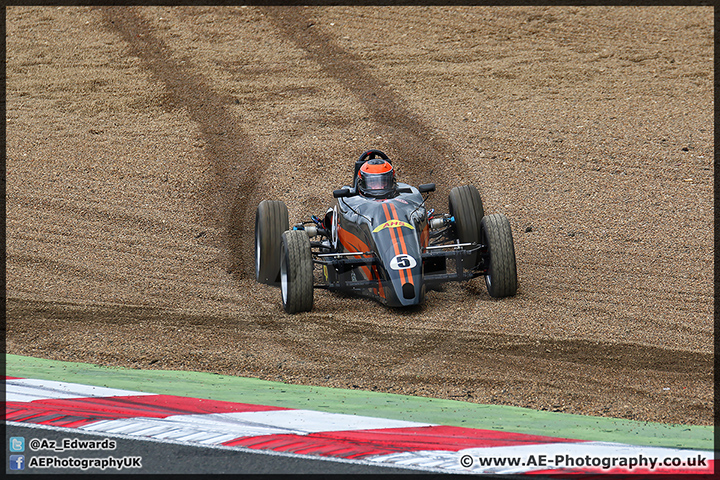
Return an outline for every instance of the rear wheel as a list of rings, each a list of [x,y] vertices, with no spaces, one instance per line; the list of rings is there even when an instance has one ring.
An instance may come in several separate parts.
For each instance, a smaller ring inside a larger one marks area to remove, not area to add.
[[[283,201],[265,200],[259,204],[256,212],[255,235],[255,252],[256,280],[260,283],[278,286],[280,279],[280,259],[281,235],[289,228],[288,211]]]
[[[280,284],[283,307],[286,312],[292,314],[311,310],[313,305],[313,265],[310,242],[306,232],[299,230],[288,230],[282,234],[282,246],[280,260]]]
[[[471,185],[463,185],[465,186],[455,187],[450,191],[449,198],[449,213],[454,217],[456,234],[460,243],[481,243],[482,233],[481,228],[481,224],[484,214],[483,204],[479,193],[475,186]],[[463,269],[472,269],[479,263],[480,259],[479,252],[463,257]]]
[[[517,288],[517,282],[516,261],[512,233],[509,221],[504,214],[492,214],[483,218],[482,223],[483,242],[487,247],[487,252],[485,256],[486,265],[488,269],[485,279],[488,292],[491,296],[496,298],[512,296],[516,294]]]

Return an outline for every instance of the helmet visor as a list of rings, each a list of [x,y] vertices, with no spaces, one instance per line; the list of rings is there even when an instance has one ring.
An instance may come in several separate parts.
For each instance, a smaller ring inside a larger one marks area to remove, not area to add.
[[[389,172],[381,174],[364,174],[365,188],[369,190],[385,190],[393,188],[393,177],[392,172]]]

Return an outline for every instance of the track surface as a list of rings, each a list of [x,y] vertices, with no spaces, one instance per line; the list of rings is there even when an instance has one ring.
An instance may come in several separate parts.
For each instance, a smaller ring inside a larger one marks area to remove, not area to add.
[[[345,387],[667,423],[712,424],[713,415],[713,302],[712,291],[713,15],[711,7],[634,8],[426,7],[139,8],[11,7],[7,8],[7,353],[129,367],[197,370],[314,385]],[[487,213],[503,212],[511,219],[518,261],[519,291],[514,299],[492,300],[479,280],[428,294],[426,306],[412,311],[388,310],[375,302],[318,292],[312,313],[285,316],[277,290],[252,281],[254,210],[262,198],[285,200],[293,222],[327,209],[331,190],[349,182],[353,161],[365,148],[380,148],[392,156],[402,181],[440,185],[429,205],[444,212],[450,187],[471,182],[480,189]]]
[[[320,458],[302,458],[298,456],[269,455],[261,451],[243,451],[148,441],[132,438],[116,439],[117,445],[115,451],[98,453],[76,452],[39,452],[38,456],[71,457],[76,458],[141,457],[142,469],[124,469],[110,468],[103,470],[98,468],[85,470],[62,468],[27,468],[22,472],[12,471],[6,466],[6,474],[18,473],[51,474],[103,473],[178,474],[226,474],[231,473],[249,475],[294,473],[299,474],[398,474],[405,473],[418,474],[417,470],[334,461]],[[28,441],[34,438],[62,443],[64,439],[72,439],[101,441],[112,437],[82,433],[75,429],[48,429],[40,427],[27,427],[14,424],[7,426],[6,445],[11,436],[22,436]],[[28,460],[33,454],[25,454]]]

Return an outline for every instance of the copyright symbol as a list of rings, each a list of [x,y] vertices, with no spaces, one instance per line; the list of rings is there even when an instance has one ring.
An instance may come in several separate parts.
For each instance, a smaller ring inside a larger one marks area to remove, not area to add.
[[[468,468],[472,466],[473,464],[473,460],[472,456],[468,455],[463,455],[460,460],[460,463],[463,467]]]
[[[37,439],[32,439],[30,442],[29,447],[30,445],[30,449],[34,451],[39,449],[41,445],[41,442]]]

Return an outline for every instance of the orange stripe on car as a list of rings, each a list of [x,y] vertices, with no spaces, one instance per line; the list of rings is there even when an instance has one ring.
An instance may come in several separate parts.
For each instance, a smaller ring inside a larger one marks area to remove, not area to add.
[[[391,228],[390,231],[396,256],[400,254],[407,254],[406,246],[402,235],[401,228]],[[411,273],[408,269],[399,270],[401,282],[404,284],[409,282],[414,284]],[[393,220],[397,220],[397,212],[393,204],[389,204],[395,214],[394,217],[390,212],[386,203],[382,203],[388,217],[387,221]]]
[[[390,233],[394,250],[396,256],[401,253],[399,243],[394,231],[398,229],[390,228]],[[383,208],[385,212],[386,216],[386,222],[394,219],[386,203],[383,202]],[[404,270],[400,270],[401,281],[403,284],[407,282],[406,277]]]
[[[421,247],[424,249],[428,246],[429,242],[429,223],[427,223],[421,234],[420,239]]]
[[[379,294],[382,298],[386,298],[383,285],[379,274],[377,270],[377,266],[373,265],[372,269],[373,273],[378,280],[378,286],[379,287],[375,288],[377,294]]]
[[[338,238],[342,245],[349,251],[367,252],[371,249],[360,238],[338,226],[337,228],[338,234]],[[367,281],[373,278],[371,270],[366,266],[360,266],[361,271],[365,274]],[[362,255],[355,255],[355,258],[362,258]]]
[[[393,230],[397,230],[397,234],[399,238],[401,243],[402,253],[407,255],[408,253],[404,238],[404,234],[402,232],[402,228]],[[414,284],[414,280],[410,269],[405,269],[404,271],[409,279],[409,283]],[[397,211],[394,204],[391,204],[391,208],[395,216],[398,217]]]

